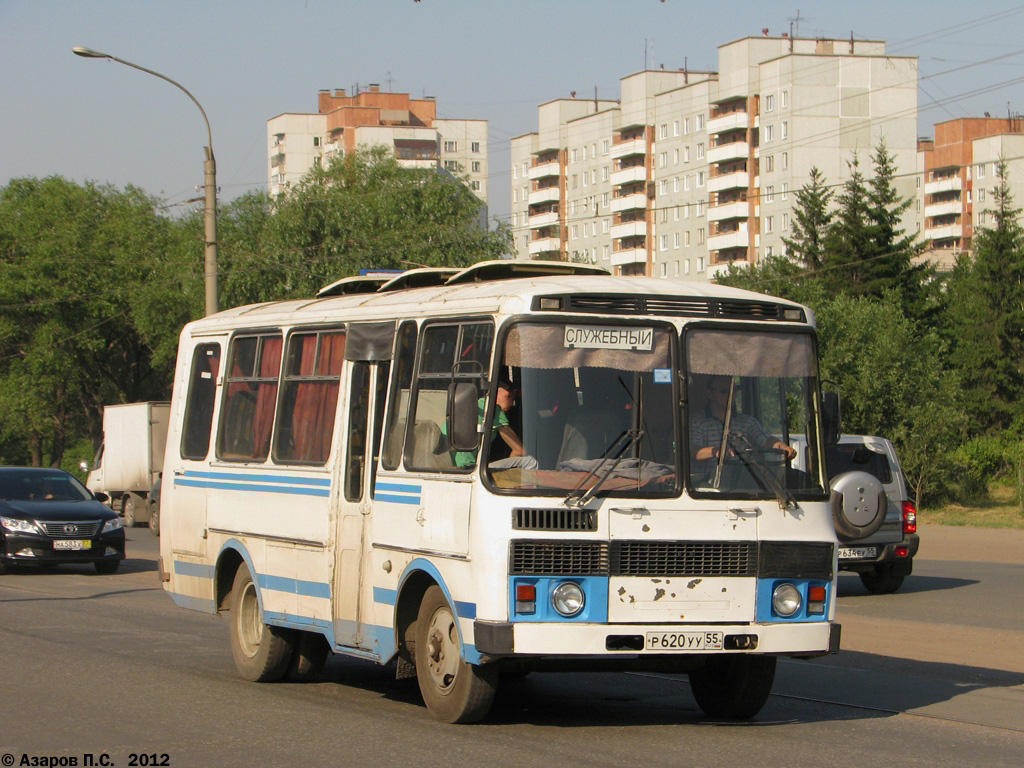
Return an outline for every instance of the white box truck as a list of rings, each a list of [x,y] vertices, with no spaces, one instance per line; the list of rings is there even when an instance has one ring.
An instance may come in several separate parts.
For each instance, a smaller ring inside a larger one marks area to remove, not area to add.
[[[146,502],[150,489],[162,470],[170,410],[170,402],[141,402],[106,406],[103,415],[103,440],[86,482],[87,487],[93,492],[102,491],[109,496],[112,509],[121,512],[127,527],[149,522],[149,510]]]

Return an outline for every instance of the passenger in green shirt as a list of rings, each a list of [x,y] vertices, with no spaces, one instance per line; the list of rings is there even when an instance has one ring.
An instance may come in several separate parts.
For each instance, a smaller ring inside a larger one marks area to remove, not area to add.
[[[510,448],[510,457],[487,464],[492,469],[526,468],[531,469],[538,467],[535,457],[525,455],[523,443],[510,425],[507,413],[515,404],[517,390],[508,380],[502,379],[498,383],[494,418],[491,431],[491,443],[499,436]],[[454,453],[454,464],[459,467],[471,467],[477,462],[475,452],[459,451]],[[479,398],[478,403],[478,422],[483,422],[486,407],[486,398]],[[484,449],[489,451],[490,442]]]

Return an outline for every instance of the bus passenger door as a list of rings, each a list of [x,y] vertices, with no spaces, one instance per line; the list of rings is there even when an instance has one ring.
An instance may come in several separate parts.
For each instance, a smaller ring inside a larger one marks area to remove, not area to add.
[[[335,642],[338,646],[368,649],[372,648],[372,638],[365,633],[363,625],[369,597],[363,593],[368,588],[364,573],[364,560],[366,544],[367,517],[372,508],[369,489],[379,443],[380,421],[388,376],[389,364],[358,361],[349,364],[347,406],[343,420],[346,437],[343,447],[336,538],[337,565],[332,587],[333,595],[333,626]]]

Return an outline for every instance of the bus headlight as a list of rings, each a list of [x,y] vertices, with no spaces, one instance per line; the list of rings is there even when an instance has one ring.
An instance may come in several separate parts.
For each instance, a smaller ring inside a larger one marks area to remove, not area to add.
[[[802,602],[800,591],[793,585],[788,583],[784,583],[779,585],[773,590],[772,601],[773,608],[778,615],[783,616],[791,616],[796,613],[800,609]]]
[[[557,585],[552,592],[552,605],[559,614],[565,617],[574,617],[583,610],[585,598],[582,588],[574,582],[567,581]]]

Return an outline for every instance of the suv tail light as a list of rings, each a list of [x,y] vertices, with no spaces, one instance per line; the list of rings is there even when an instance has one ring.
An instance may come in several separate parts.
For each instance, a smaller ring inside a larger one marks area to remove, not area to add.
[[[917,512],[916,507],[913,502],[906,500],[902,502],[903,526],[903,534],[910,534],[916,533],[917,527]]]

